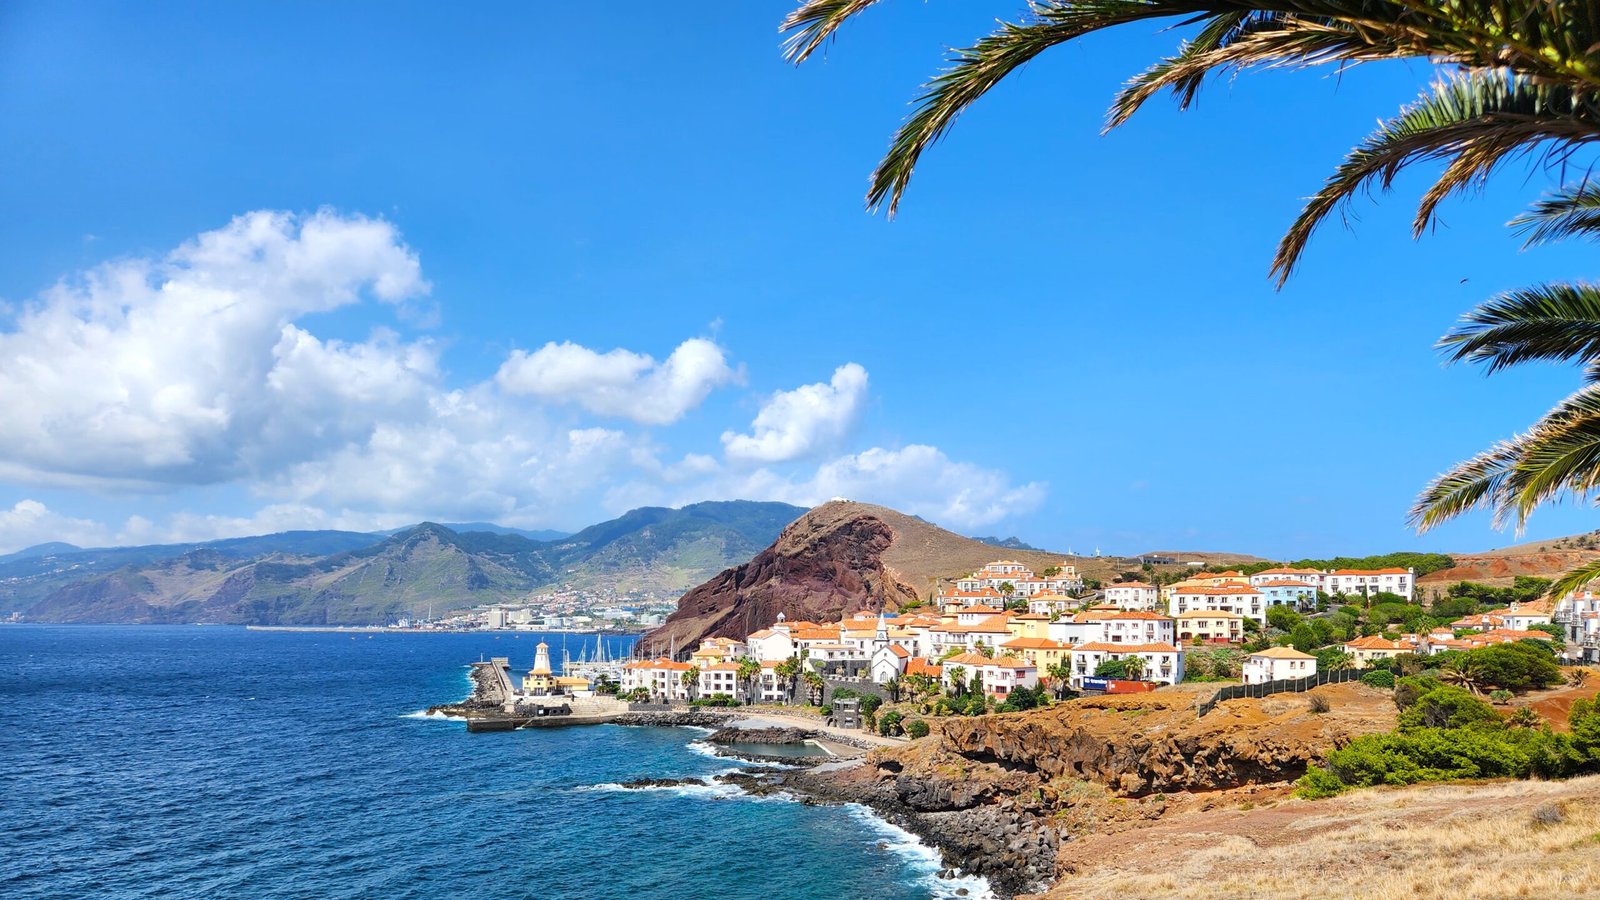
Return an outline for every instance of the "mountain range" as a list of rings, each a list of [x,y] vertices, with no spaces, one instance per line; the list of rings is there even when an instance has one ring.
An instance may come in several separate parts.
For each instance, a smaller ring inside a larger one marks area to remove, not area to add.
[[[805,509],[781,503],[726,501],[694,504],[678,509],[644,507],[572,534],[539,541],[500,526],[420,524],[388,535],[333,531],[292,532],[203,543],[85,550],[66,545],[45,545],[0,558],[0,610],[16,610],[35,622],[217,622],[243,624],[378,624],[400,617],[514,600],[551,585],[677,594],[759,551]]]

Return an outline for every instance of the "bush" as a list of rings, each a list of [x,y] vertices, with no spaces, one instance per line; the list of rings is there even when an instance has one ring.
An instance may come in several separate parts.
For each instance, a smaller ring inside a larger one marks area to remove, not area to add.
[[[1497,645],[1466,651],[1462,663],[1476,671],[1484,682],[1495,687],[1513,691],[1521,691],[1553,685],[1563,681],[1561,672],[1548,645],[1541,642],[1518,641],[1513,643]]]
[[[1094,676],[1107,678],[1122,679],[1126,677],[1126,663],[1124,659],[1109,659],[1102,662],[1095,669]]]
[[[1328,755],[1328,769],[1349,786],[1394,785],[1473,778],[1515,777],[1524,778],[1535,772],[1535,759],[1545,757],[1544,732],[1479,726],[1467,728],[1424,728],[1413,731],[1365,736]]]
[[[1310,766],[1304,776],[1295,782],[1294,796],[1303,799],[1314,800],[1332,797],[1350,789],[1345,783],[1326,769],[1318,766]]]
[[[1329,712],[1331,709],[1331,703],[1325,694],[1314,693],[1309,696],[1308,703],[1308,709],[1313,713],[1320,714]]]
[[[1491,701],[1496,704],[1503,704],[1509,702],[1514,696],[1511,691],[1502,689],[1491,692],[1489,696]]]
[[[921,719],[916,719],[908,723],[906,727],[907,734],[913,739],[917,739],[925,737],[929,734],[930,728],[927,722]]]
[[[878,717],[877,727],[880,735],[890,736],[900,733],[900,727],[903,717],[899,711],[891,710]]]
[[[823,717],[827,717],[833,715],[833,709],[831,705],[825,705],[819,708],[820,713]]]
[[[1363,683],[1375,688],[1392,689],[1396,686],[1396,678],[1392,672],[1380,669],[1376,669],[1362,675],[1359,680]]]
[[[725,693],[716,693],[711,696],[691,701],[690,705],[694,707],[728,707],[741,705],[737,699]]]
[[[1491,706],[1461,688],[1440,686],[1418,697],[1415,702],[1401,712],[1398,718],[1398,727],[1401,731],[1424,728],[1439,729],[1458,729],[1477,723],[1500,723],[1500,716]]]
[[[1422,695],[1441,686],[1441,682],[1434,677],[1420,674],[1401,678],[1395,683],[1394,701],[1398,709],[1403,711],[1410,707]]]

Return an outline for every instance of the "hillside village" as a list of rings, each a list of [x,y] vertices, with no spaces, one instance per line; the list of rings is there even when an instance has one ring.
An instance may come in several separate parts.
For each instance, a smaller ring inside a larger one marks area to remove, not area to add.
[[[1418,605],[1416,568],[1297,568],[1272,565],[1194,573],[1162,585],[1129,578],[1089,592],[1074,566],[1066,561],[1036,573],[1016,560],[997,560],[940,588],[931,603],[826,622],[779,620],[742,638],[713,636],[686,654],[673,652],[627,664],[617,692],[634,700],[751,703],[823,702],[827,686],[858,685],[877,693],[982,698],[986,708],[1026,708],[1047,698],[1082,692],[1136,693],[1190,681],[1235,681],[1251,686],[1310,679],[1331,671],[1384,670],[1385,675],[1401,656],[1425,658],[1522,641],[1546,642],[1574,660],[1593,661],[1600,641],[1600,597],[1584,593],[1555,606],[1533,595],[1496,607],[1466,593]],[[1536,594],[1542,582],[1530,578],[1522,594]]]

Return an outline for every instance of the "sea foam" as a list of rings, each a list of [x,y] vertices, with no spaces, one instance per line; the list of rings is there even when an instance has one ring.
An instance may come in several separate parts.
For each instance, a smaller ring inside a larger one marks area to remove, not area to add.
[[[929,889],[929,897],[941,899],[963,897],[969,900],[997,900],[997,896],[985,878],[971,875],[960,875],[953,877],[941,877],[939,873],[944,868],[939,852],[926,844],[916,835],[880,817],[868,806],[852,803],[844,806],[848,814],[882,836],[885,849],[904,859],[922,873],[917,882]]]

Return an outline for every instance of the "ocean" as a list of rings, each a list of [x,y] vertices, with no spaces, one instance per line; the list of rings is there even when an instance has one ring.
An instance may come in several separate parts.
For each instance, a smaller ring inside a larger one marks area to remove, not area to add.
[[[10,898],[119,897],[324,897],[753,898],[919,898],[985,895],[981,881],[938,879],[936,853],[860,808],[811,806],[779,798],[752,798],[729,786],[624,791],[617,783],[643,777],[710,775],[742,764],[709,754],[696,729],[599,726],[469,735],[462,724],[421,715],[428,705],[459,700],[469,689],[466,664],[483,656],[508,656],[518,670],[531,664],[537,639],[576,652],[594,636],[431,635],[253,632],[234,627],[80,626],[0,626],[0,896]]]

